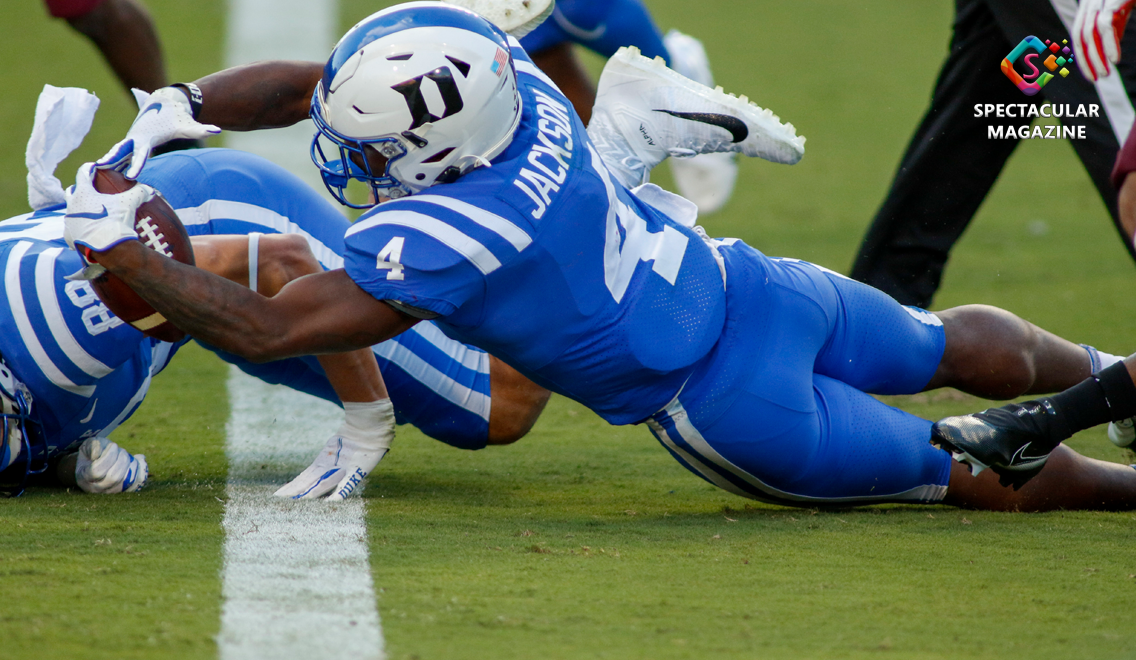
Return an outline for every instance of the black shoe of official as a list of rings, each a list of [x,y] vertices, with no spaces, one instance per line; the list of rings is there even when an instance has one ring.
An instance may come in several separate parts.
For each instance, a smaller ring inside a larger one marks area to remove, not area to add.
[[[955,460],[968,466],[972,474],[976,476],[989,467],[999,475],[1001,485],[1018,489],[1041,470],[1053,449],[1070,436],[1063,419],[1047,398],[1011,404],[968,415],[944,418],[933,425],[931,443],[951,453]]]

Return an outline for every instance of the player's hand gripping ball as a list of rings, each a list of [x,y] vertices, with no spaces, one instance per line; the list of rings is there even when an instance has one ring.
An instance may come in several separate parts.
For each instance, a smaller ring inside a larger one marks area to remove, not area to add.
[[[176,342],[184,338],[186,334],[168,321],[122,280],[111,273],[105,272],[91,281],[94,291],[111,312],[145,334],[163,341]],[[187,265],[195,265],[191,243],[185,228],[172,208],[159,194],[138,207],[135,216],[134,230],[145,246]],[[130,189],[137,184],[115,170],[97,169],[94,180],[94,187],[99,193],[116,194]],[[97,264],[97,254],[86,247],[79,248],[88,261]]]

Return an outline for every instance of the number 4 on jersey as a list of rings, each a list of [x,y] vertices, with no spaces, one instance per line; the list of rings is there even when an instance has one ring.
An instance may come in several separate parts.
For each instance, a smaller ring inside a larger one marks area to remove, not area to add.
[[[405,239],[404,237],[395,237],[388,242],[377,255],[377,269],[389,269],[386,278],[388,280],[404,280],[404,267],[400,262]]]
[[[621,302],[640,262],[652,263],[652,270],[673,286],[676,281],[685,253],[688,241],[687,237],[673,227],[666,226],[660,232],[651,232],[645,219],[635,210],[620,200],[606,168],[594,147],[589,146],[593,164],[604,183],[609,205],[607,213],[604,259],[605,283],[616,303]],[[624,233],[621,241],[620,227]]]

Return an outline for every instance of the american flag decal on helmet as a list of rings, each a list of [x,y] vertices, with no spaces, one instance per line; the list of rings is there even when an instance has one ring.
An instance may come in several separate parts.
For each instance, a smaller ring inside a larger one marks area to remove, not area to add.
[[[491,70],[499,77],[503,74],[504,68],[507,63],[508,57],[507,53],[502,49],[498,48],[497,53],[491,66]]]

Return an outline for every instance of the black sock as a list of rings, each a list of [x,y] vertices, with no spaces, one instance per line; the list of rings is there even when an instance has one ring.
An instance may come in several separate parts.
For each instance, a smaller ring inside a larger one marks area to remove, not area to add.
[[[1131,377],[1124,362],[1119,362],[1093,375],[1100,383],[1112,412],[1111,421],[1119,421],[1136,416],[1136,386]]]
[[[1136,416],[1136,387],[1131,378],[1124,363],[1120,362],[1101,371],[1069,389],[1048,398],[1067,427],[1069,435],[1107,422],[1120,420]]]

